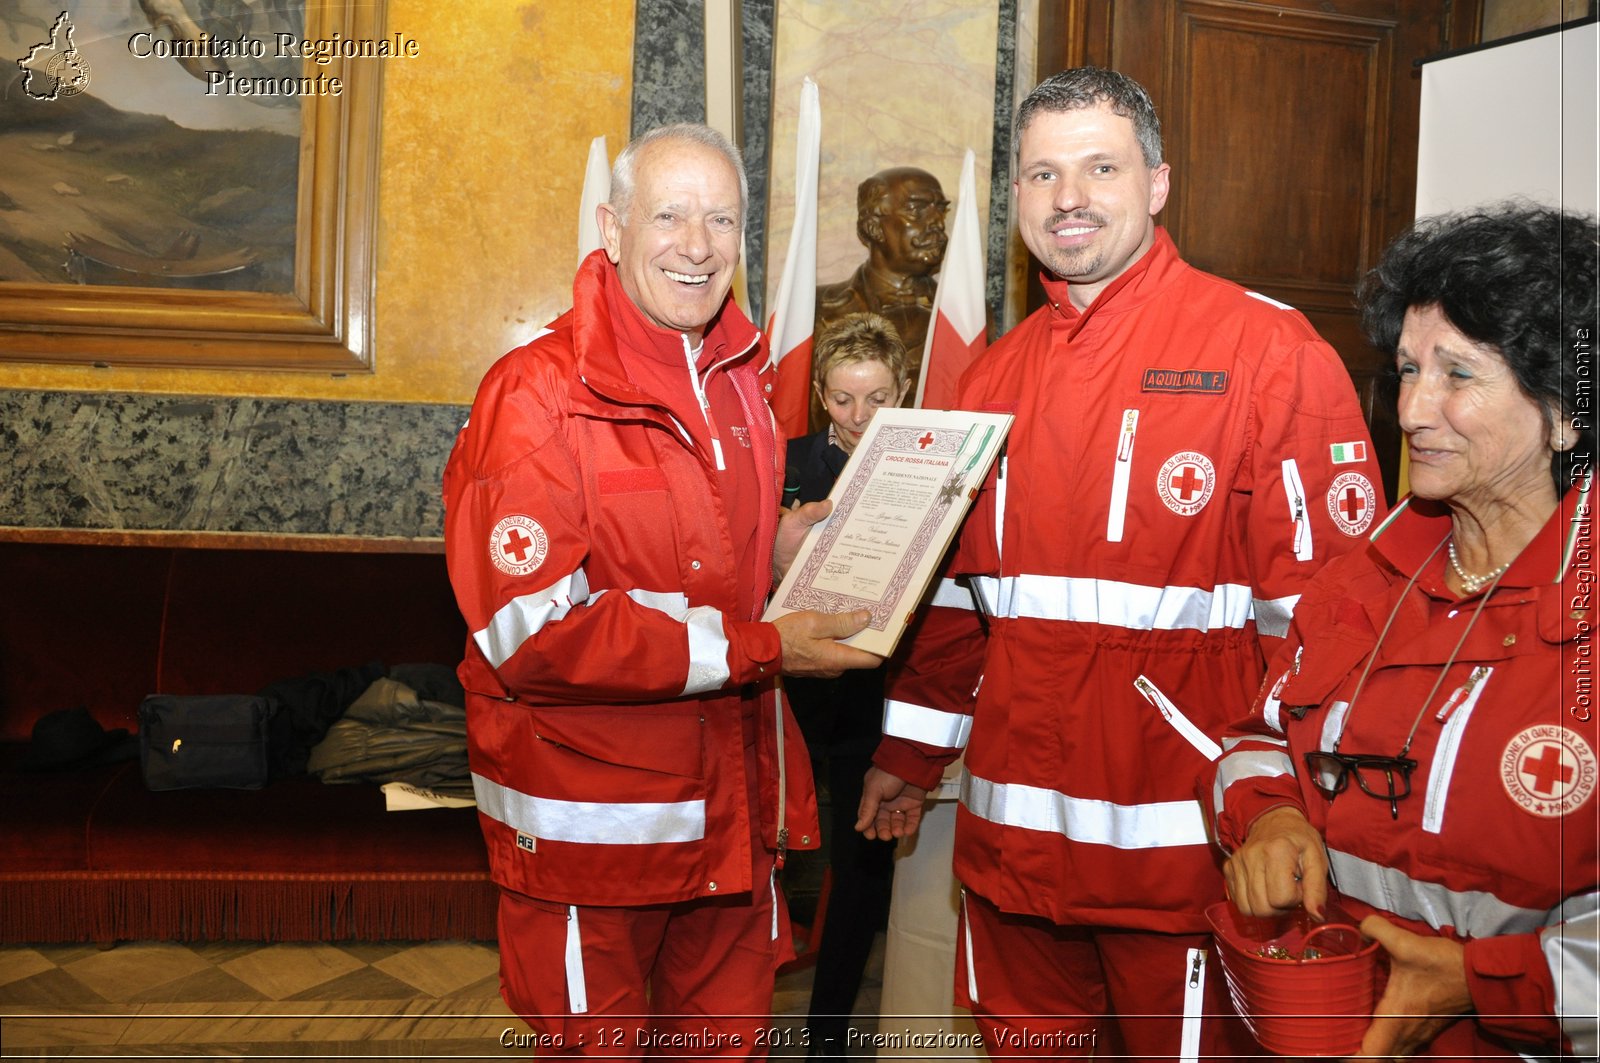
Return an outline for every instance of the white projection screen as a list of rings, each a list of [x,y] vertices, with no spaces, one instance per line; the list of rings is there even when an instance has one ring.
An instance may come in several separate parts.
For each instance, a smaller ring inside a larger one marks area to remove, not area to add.
[[[1600,50],[1600,25],[1590,22],[1427,62],[1422,74],[1416,215],[1421,216],[1476,206],[1518,196],[1575,211],[1597,213],[1597,54]]]

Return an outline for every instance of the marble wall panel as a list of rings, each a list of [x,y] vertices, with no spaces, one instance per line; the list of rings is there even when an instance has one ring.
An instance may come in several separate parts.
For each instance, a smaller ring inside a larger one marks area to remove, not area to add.
[[[932,172],[952,199],[957,191],[963,154],[968,147],[975,151],[979,224],[988,227],[1000,5],[960,0],[873,0],[845,5],[823,0],[778,0],[774,63],[771,186],[768,202],[767,292],[777,291],[794,211],[794,149],[801,82],[808,74],[818,83],[822,117],[817,279],[824,284],[846,278],[866,256],[856,236],[856,188],[861,180],[886,167],[912,164]]]
[[[636,0],[635,25],[648,27],[648,31],[634,35],[631,135],[636,136],[657,126],[678,122],[705,122],[706,105],[704,0]]]
[[[467,413],[465,407],[427,404],[313,402],[282,399],[114,393],[78,393],[0,389],[0,453],[5,454],[5,474],[0,477],[0,527],[186,531],[420,538],[441,537],[443,514],[439,485],[450,446]]]
[[[705,0],[638,0],[636,22],[651,32],[636,34],[634,46],[634,85],[631,135],[636,136],[657,126],[675,122],[705,122],[707,113],[705,67]],[[746,164],[751,210],[745,233],[746,279],[749,300],[746,308],[753,320],[763,322],[766,267],[766,210],[772,72],[773,28],[776,0],[741,0],[740,23],[743,66],[741,151]]]
[[[773,67],[773,42],[777,0],[743,0],[741,21],[743,60],[743,141],[741,146],[746,162],[752,207],[746,230],[746,276],[751,317],[760,324],[765,322],[767,215],[765,208],[768,196]]]

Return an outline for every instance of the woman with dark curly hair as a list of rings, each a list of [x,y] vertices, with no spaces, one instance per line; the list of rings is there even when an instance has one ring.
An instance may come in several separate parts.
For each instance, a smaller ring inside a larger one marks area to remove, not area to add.
[[[1235,728],[1203,792],[1213,805],[1230,897],[1245,915],[1272,915],[1300,907],[1322,919],[1331,888],[1387,956],[1389,976],[1361,1048],[1361,1055],[1459,1057],[1597,1053],[1596,1003],[1600,940],[1600,739],[1594,713],[1594,433],[1597,228],[1594,219],[1511,202],[1473,213],[1425,219],[1395,241],[1360,289],[1364,319],[1371,341],[1395,360],[1400,424],[1407,438],[1411,492],[1359,550],[1328,563],[1298,603],[1290,635],[1248,719]]]

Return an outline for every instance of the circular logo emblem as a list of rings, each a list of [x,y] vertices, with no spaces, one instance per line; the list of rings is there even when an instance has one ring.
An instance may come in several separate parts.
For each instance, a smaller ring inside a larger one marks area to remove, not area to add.
[[[1504,789],[1514,802],[1525,811],[1540,817],[1558,817],[1577,809],[1589,799],[1596,789],[1598,766],[1595,753],[1580,733],[1560,725],[1544,724],[1525,728],[1511,739],[1502,756],[1500,775]]]
[[[1363,534],[1372,523],[1376,512],[1376,494],[1370,481],[1362,473],[1348,472],[1337,476],[1331,484],[1327,497],[1328,510],[1336,527],[1345,534],[1353,537]]]
[[[1164,463],[1158,476],[1157,489],[1162,501],[1170,510],[1183,516],[1192,516],[1200,512],[1212,496],[1215,483],[1214,467],[1208,457],[1198,452],[1185,451],[1175,454]]]
[[[529,516],[514,514],[502,518],[491,531],[489,548],[490,558],[495,567],[509,575],[524,576],[536,570],[542,563],[548,551],[548,538],[541,526]]]
[[[90,70],[87,62],[77,49],[58,53],[49,60],[46,67],[47,77],[54,79],[55,85],[54,97],[68,97],[78,95],[87,89],[90,81]]]

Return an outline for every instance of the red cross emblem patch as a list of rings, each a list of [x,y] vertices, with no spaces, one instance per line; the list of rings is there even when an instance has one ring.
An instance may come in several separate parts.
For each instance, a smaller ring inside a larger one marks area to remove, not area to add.
[[[1211,460],[1204,454],[1192,451],[1184,451],[1173,455],[1163,464],[1157,479],[1157,491],[1163,503],[1172,511],[1182,516],[1192,516],[1200,512],[1212,496],[1215,483],[1215,471]]]
[[[541,525],[526,515],[514,514],[502,518],[491,531],[489,547],[490,560],[497,569],[511,576],[524,576],[539,568],[548,552],[548,538]]]
[[[1533,815],[1546,818],[1562,816],[1584,804],[1595,791],[1600,768],[1594,752],[1580,733],[1560,725],[1542,724],[1523,729],[1512,738],[1505,749],[1500,766],[1501,782],[1506,792],[1519,807]]]
[[[1334,479],[1328,491],[1327,500],[1328,511],[1336,527],[1343,533],[1352,537],[1362,535],[1371,525],[1376,513],[1376,493],[1371,482],[1364,474],[1347,471]]]

